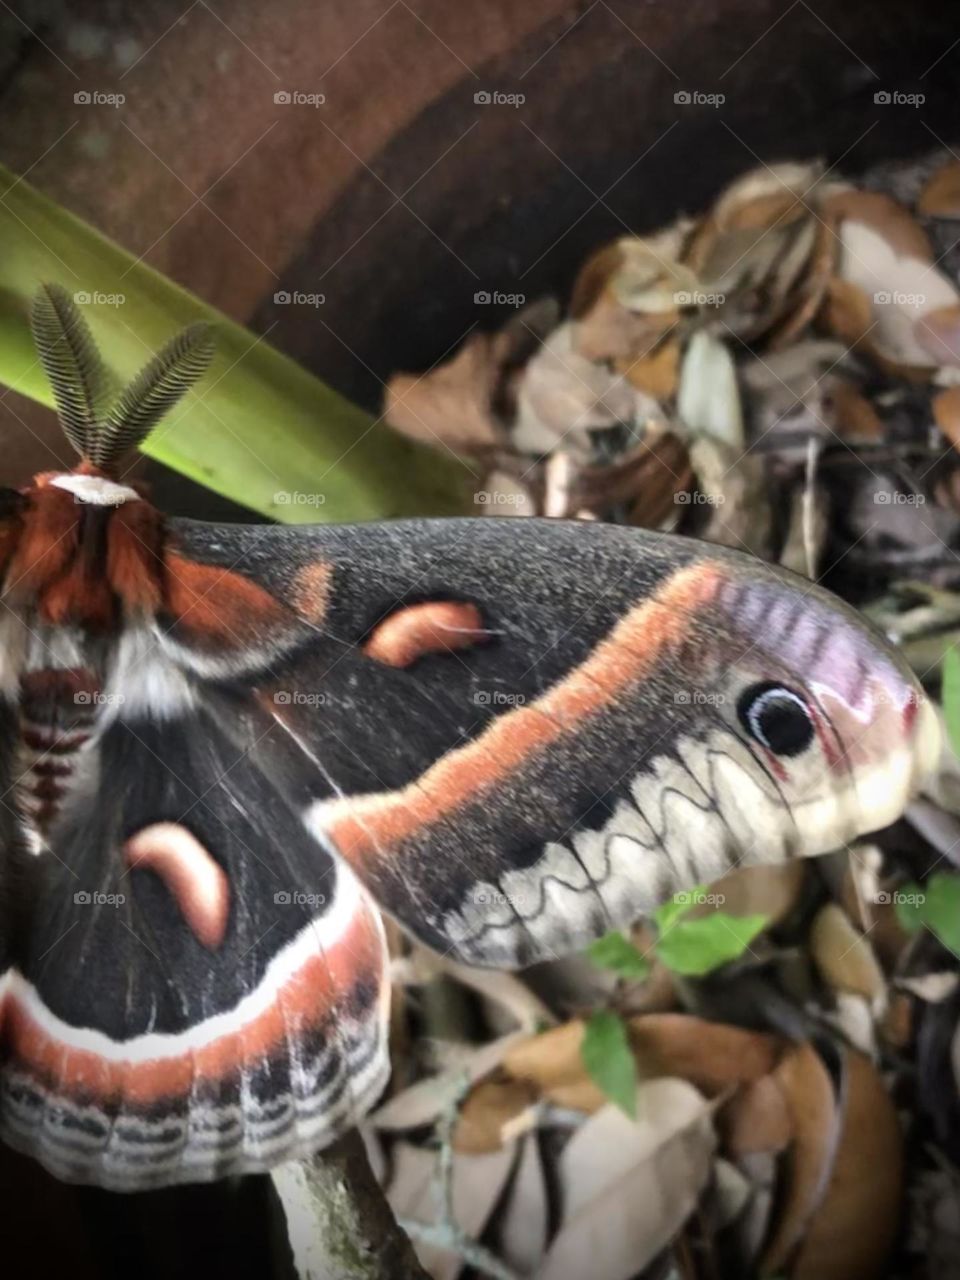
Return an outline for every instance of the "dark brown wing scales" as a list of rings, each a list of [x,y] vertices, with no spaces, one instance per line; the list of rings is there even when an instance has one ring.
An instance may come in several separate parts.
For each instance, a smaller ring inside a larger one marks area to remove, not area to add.
[[[0,1130],[5,1141],[36,1156],[59,1177],[129,1190],[263,1169],[321,1146],[355,1121],[378,1095],[387,1073],[385,951],[378,915],[353,874],[310,838],[297,815],[215,717],[199,711],[170,719],[112,723],[99,737],[100,773],[109,780],[109,803],[67,803],[47,830],[48,850],[18,856],[21,918],[0,996]]]
[[[628,921],[678,888],[720,875],[736,860],[776,860],[835,847],[904,803],[936,737],[929,713],[913,717],[919,695],[914,680],[855,614],[812,585],[728,551],[654,533],[552,521],[452,520],[304,530],[214,530],[177,521],[174,532],[182,554],[247,576],[278,599],[292,601],[313,627],[269,658],[256,677],[256,755],[319,839],[350,862],[388,911],[429,944],[477,963],[516,964],[580,946],[613,923]],[[737,708],[757,688],[793,691],[791,706],[817,730],[792,736],[792,755],[761,739]],[[461,647],[438,642],[441,607],[453,609],[469,642]]]

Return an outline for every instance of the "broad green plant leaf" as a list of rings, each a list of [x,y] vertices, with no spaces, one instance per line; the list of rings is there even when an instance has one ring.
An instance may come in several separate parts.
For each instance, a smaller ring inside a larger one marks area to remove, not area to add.
[[[948,736],[952,748],[955,754],[960,758],[960,653],[955,647],[949,647],[944,654],[942,672],[942,701]]]
[[[719,911],[697,919],[679,921],[658,939],[656,946],[657,955],[668,968],[682,976],[702,976],[727,963],[740,958],[767,923],[767,917],[763,915],[732,916]]]
[[[587,1023],[580,1051],[583,1064],[591,1079],[604,1094],[631,1118],[635,1118],[638,1079],[636,1065],[623,1021],[614,1013],[608,1010],[601,1010],[594,1013]]]
[[[711,900],[709,886],[700,885],[676,894],[652,913],[658,934],[654,952],[667,968],[682,976],[701,976],[740,957],[769,922],[763,914],[733,916],[719,910],[695,919],[686,918],[691,909]],[[641,979],[649,974],[649,965],[639,951],[618,931],[604,936],[587,949],[587,955],[596,966],[614,971],[621,977]]]
[[[960,875],[950,872],[939,872],[930,876],[924,885],[912,884],[903,886],[894,897],[896,915],[902,924],[910,933],[922,926],[927,927],[947,949],[960,959]]]
[[[615,931],[600,938],[588,948],[587,954],[592,962],[601,968],[613,971],[620,977],[637,980],[646,978],[649,974],[650,964],[636,947],[622,933]]]
[[[216,359],[204,381],[179,404],[146,443],[144,451],[177,471],[262,514],[288,522],[349,521],[413,514],[450,514],[467,509],[468,470],[454,460],[409,442],[356,408],[292,360],[137,259],[22,180],[0,166],[0,383],[52,407],[52,392],[30,336],[28,318],[31,302],[42,282],[59,282],[81,306],[113,382],[122,386],[183,327],[202,321],[214,325]]]

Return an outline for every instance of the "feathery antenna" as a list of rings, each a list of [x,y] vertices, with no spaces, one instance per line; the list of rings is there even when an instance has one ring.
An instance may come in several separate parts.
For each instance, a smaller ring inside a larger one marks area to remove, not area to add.
[[[96,465],[105,465],[105,458],[116,458],[144,439],[154,427],[205,374],[215,353],[211,327],[203,323],[197,323],[180,332],[157,354],[123,390],[109,412],[96,441],[96,450],[106,457],[90,456]]]
[[[81,455],[88,456],[97,422],[105,411],[109,392],[109,377],[89,328],[67,291],[58,284],[43,284],[35,296],[31,311],[31,329],[39,357],[52,387],[60,421],[68,440]]]
[[[111,396],[111,379],[87,324],[69,293],[61,285],[43,284],[35,297],[31,311],[31,328],[39,356],[51,384],[61,425],[73,448],[97,467],[107,469],[146,436],[205,374],[214,356],[214,341],[210,325],[196,322],[173,337],[115,398]]]

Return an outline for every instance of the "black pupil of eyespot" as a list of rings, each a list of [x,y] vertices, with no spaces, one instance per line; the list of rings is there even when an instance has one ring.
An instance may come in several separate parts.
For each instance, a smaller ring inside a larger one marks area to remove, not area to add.
[[[738,711],[741,722],[753,738],[777,755],[790,757],[800,754],[809,746],[814,736],[814,727],[805,700],[792,690],[779,685],[763,684],[754,686],[744,692],[738,704]]]

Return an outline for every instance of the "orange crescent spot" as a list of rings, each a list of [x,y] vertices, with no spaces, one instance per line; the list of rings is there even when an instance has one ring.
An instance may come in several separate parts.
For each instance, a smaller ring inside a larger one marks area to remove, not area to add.
[[[226,874],[204,846],[182,825],[166,822],[149,825],[127,841],[124,847],[124,856],[130,867],[142,867],[153,871],[161,878],[176,901],[189,927],[201,944],[211,950],[217,949],[223,940],[229,913],[229,884]]]
[[[374,629],[363,648],[367,656],[387,665],[403,668],[410,665],[419,658],[428,654],[469,648],[488,637],[480,611],[474,604],[446,601],[432,601],[401,608],[382,622]]]
[[[552,742],[575,730],[579,722],[609,705],[629,687],[646,678],[659,661],[688,637],[692,619],[713,598],[726,575],[717,562],[703,561],[675,572],[650,597],[631,610],[581,664],[533,703],[516,708],[494,719],[473,741],[444,755],[411,785],[397,791],[343,802],[335,807],[329,833],[342,856],[360,868],[419,831],[473,800]]]

